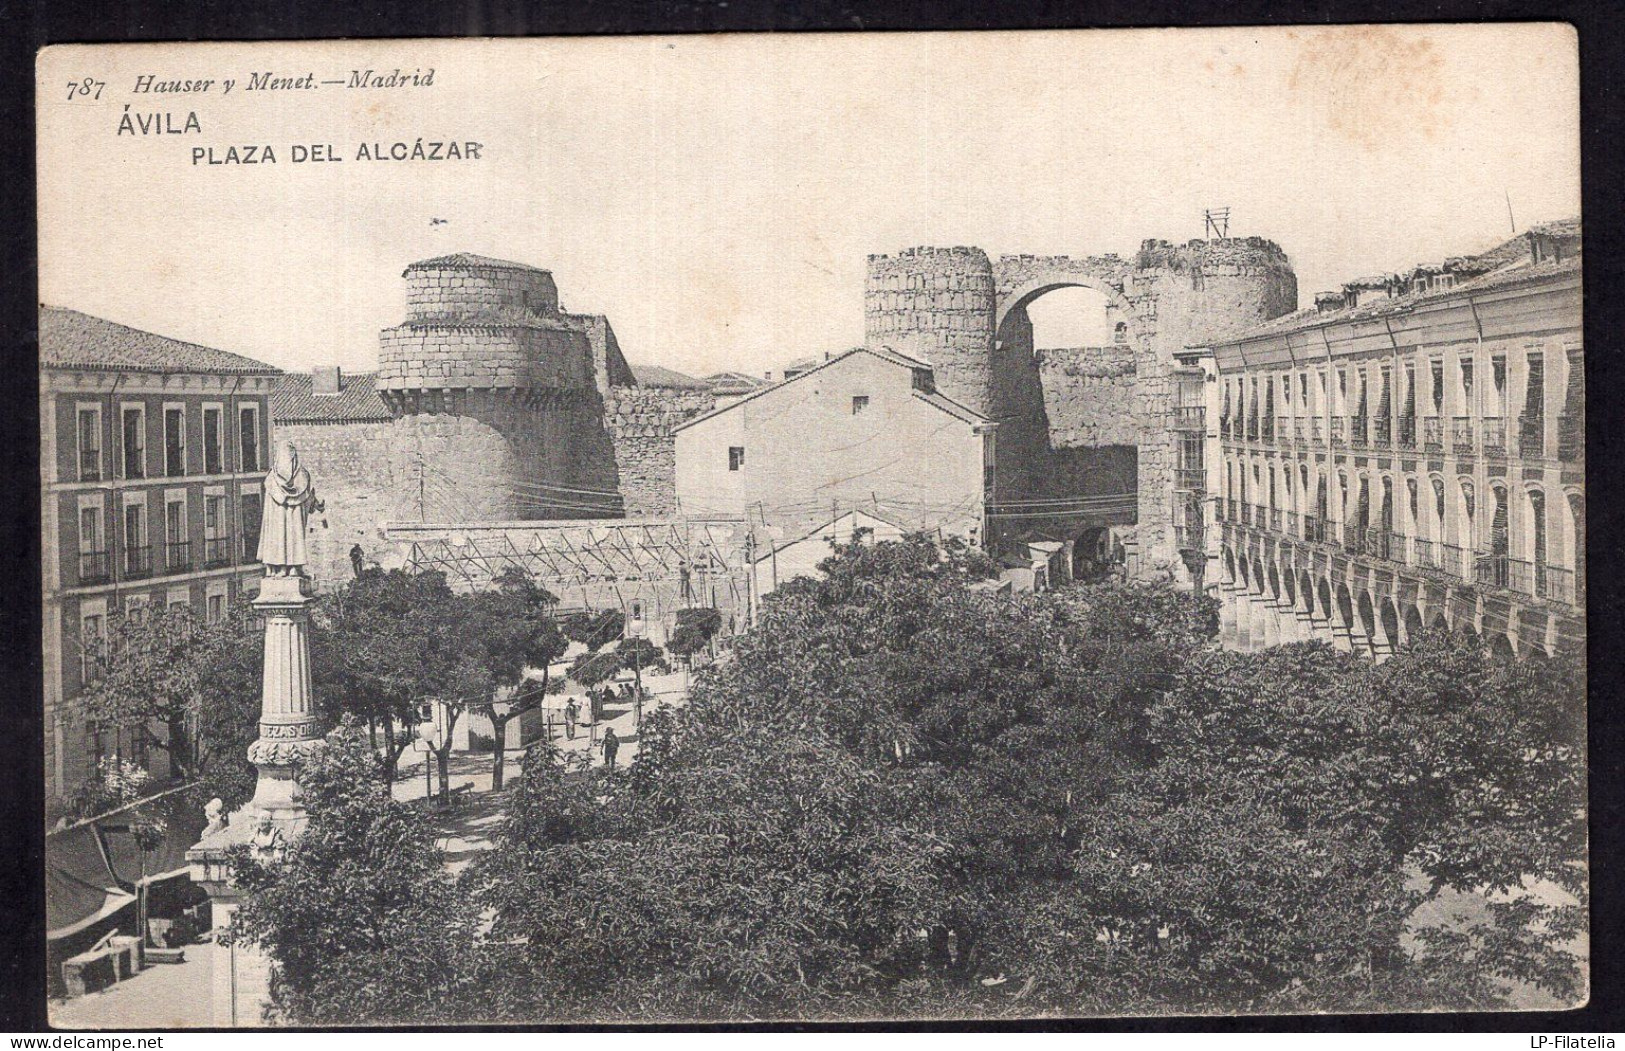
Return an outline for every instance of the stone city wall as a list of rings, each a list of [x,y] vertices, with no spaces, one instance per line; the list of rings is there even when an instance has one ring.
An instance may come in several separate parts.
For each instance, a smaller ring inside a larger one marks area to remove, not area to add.
[[[676,512],[675,448],[672,427],[715,408],[715,397],[708,391],[658,388],[614,387],[605,402],[605,427],[613,443],[618,485],[628,515],[636,517],[665,516]]]
[[[1056,449],[1140,444],[1146,423],[1140,416],[1135,347],[1125,345],[1037,350],[1037,356],[1051,445]]]

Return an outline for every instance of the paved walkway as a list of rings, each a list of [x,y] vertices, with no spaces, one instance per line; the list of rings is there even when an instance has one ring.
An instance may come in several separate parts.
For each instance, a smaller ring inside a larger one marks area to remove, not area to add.
[[[85,1030],[118,1028],[156,1030],[213,1026],[211,991],[212,987],[214,946],[208,942],[186,946],[184,963],[152,965],[130,979],[82,997],[52,1001],[49,1006],[50,1023],[56,1028]]]
[[[462,870],[477,852],[490,848],[496,827],[500,824],[505,793],[492,793],[493,759],[489,753],[455,753],[448,763],[449,788],[472,787],[444,818],[441,844],[453,872]],[[628,764],[638,755],[639,741],[635,706],[631,701],[606,703],[603,718],[596,724],[582,721],[573,738],[566,738],[560,720],[554,719],[555,745],[565,753],[588,756],[593,766],[602,766],[604,761],[601,745],[605,729],[613,728],[620,742],[616,764]],[[645,675],[645,716],[661,705],[681,705],[687,698],[686,675],[680,671],[667,676]],[[392,789],[395,798],[403,801],[420,800],[425,796],[424,762],[427,755],[410,750],[401,757],[401,776]],[[504,760],[504,782],[509,785],[521,772],[523,749],[511,749]],[[584,719],[591,711],[583,693],[572,682],[568,693],[548,697],[550,705],[562,705],[561,697],[576,696]],[[438,772],[432,778],[434,789],[438,793]]]

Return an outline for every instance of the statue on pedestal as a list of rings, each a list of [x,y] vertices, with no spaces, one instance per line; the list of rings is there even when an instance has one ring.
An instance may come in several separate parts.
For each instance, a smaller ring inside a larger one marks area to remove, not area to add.
[[[325,511],[325,503],[317,497],[309,472],[300,465],[297,452],[291,443],[283,442],[278,447],[276,461],[265,477],[261,527],[257,557],[266,566],[266,576],[303,576],[303,567],[309,562],[306,535],[307,520],[312,511]]]

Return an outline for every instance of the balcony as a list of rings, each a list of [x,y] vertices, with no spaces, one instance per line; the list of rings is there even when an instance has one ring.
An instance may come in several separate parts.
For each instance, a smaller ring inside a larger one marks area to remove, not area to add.
[[[1520,416],[1518,431],[1520,456],[1527,459],[1543,458],[1545,454],[1545,418],[1541,416]]]
[[[1437,546],[1440,554],[1438,568],[1443,572],[1462,579],[1471,579],[1471,568],[1468,550],[1455,545],[1441,544]]]
[[[1173,428],[1177,430],[1201,432],[1205,430],[1205,409],[1201,406],[1176,406],[1173,411]]]
[[[1398,439],[1397,443],[1399,448],[1415,450],[1416,446],[1416,421],[1414,417],[1401,417],[1398,421]]]
[[[1321,423],[1319,417],[1308,420],[1308,429],[1309,439],[1314,445],[1319,446],[1323,441]]]
[[[1344,447],[1347,443],[1346,437],[1347,433],[1347,419],[1340,416],[1333,416],[1330,421],[1330,437],[1331,445],[1335,448]]]
[[[1287,535],[1295,538],[1301,535],[1300,531],[1299,514],[1294,511],[1287,510],[1282,513],[1283,520],[1281,531]]]
[[[127,547],[124,552],[124,574],[126,578],[132,579],[148,577],[153,573],[152,552],[151,546],[141,546],[137,547]]]
[[[190,552],[190,543],[185,541],[167,543],[165,547],[165,571],[170,574],[189,572],[192,568],[192,560]]]
[[[1443,445],[1443,420],[1438,417],[1427,417],[1422,420],[1423,429],[1422,436],[1423,449],[1426,453],[1432,455],[1442,455]]]
[[[105,551],[81,552],[79,556],[79,583],[84,584],[92,584],[106,582],[111,578],[109,552]]]
[[[1437,542],[1421,538],[1414,538],[1410,541],[1413,555],[1411,562],[1418,567],[1428,569],[1437,569],[1441,566]]]
[[[1537,593],[1538,582],[1536,568],[1545,569],[1526,561],[1510,558],[1510,556],[1478,553],[1475,559],[1475,579],[1480,585],[1510,590],[1532,596]]]
[[[1222,439],[1229,439],[1231,436],[1231,422],[1229,416],[1222,416],[1220,420],[1220,435]]]
[[[1381,529],[1365,529],[1362,541],[1362,553],[1371,557],[1398,562],[1405,562],[1405,539],[1402,535]]]
[[[1262,441],[1267,442],[1273,442],[1275,438],[1275,421],[1273,417],[1266,417],[1262,419],[1260,427],[1260,436]]]
[[[1542,571],[1537,577],[1537,590],[1540,597],[1550,601],[1576,607],[1583,606],[1585,601],[1584,578],[1570,569],[1551,566],[1542,566]]]
[[[1382,449],[1390,448],[1392,443],[1392,430],[1390,417],[1384,416],[1377,416],[1372,419],[1371,443],[1375,448]]]
[[[1506,431],[1504,418],[1498,417],[1486,417],[1482,419],[1484,453],[1487,457],[1498,458],[1506,458]]]
[[[233,538],[229,536],[205,538],[204,564],[206,568],[217,568],[231,564],[233,549]]]
[[[1240,521],[1238,510],[1238,502],[1232,498],[1224,501],[1225,512],[1223,519],[1230,522],[1235,523]]]
[[[1175,474],[1175,488],[1179,490],[1197,492],[1205,490],[1205,471],[1201,469],[1183,468],[1177,468]]]
[[[1305,540],[1316,542],[1326,542],[1326,521],[1316,516],[1304,515],[1302,534]]]
[[[1369,441],[1368,422],[1366,416],[1357,415],[1349,417],[1349,425],[1348,444],[1352,447],[1366,447]]]
[[[1453,418],[1451,427],[1452,447],[1454,454],[1459,457],[1471,457],[1475,454],[1472,418],[1467,416],[1458,416]]]
[[[1268,511],[1268,528],[1272,531],[1278,533],[1282,532],[1283,528],[1283,513],[1281,509],[1271,508]]]
[[[1582,461],[1584,457],[1584,432],[1583,419],[1578,415],[1566,413],[1559,418],[1558,429],[1558,459],[1564,462],[1571,463]]]
[[[1250,441],[1257,441],[1259,436],[1259,421],[1255,416],[1246,420],[1246,438]]]

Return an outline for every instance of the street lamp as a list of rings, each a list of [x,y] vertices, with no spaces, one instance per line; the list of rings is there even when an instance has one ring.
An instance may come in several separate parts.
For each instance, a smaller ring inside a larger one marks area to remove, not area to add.
[[[433,796],[431,765],[431,757],[436,745],[436,726],[433,720],[426,720],[418,725],[416,730],[417,738],[425,757],[425,782],[426,788],[425,801]]]

